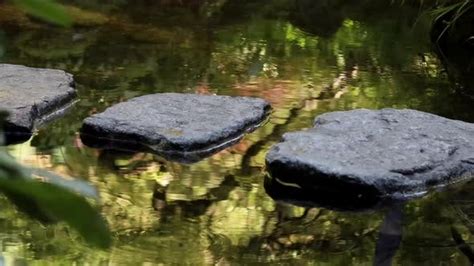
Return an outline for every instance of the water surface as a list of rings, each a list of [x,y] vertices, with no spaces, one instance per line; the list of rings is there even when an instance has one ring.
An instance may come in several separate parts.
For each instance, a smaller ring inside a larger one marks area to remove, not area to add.
[[[4,262],[33,265],[82,263],[101,264],[218,264],[282,263],[347,265],[374,263],[377,240],[393,224],[400,225],[396,234],[403,234],[393,259],[396,264],[413,265],[467,264],[469,260],[461,251],[453,238],[452,227],[468,244],[474,240],[472,222],[474,195],[469,194],[474,184],[465,184],[400,206],[400,212],[386,209],[362,212],[339,212],[317,207],[307,209],[271,200],[263,188],[265,154],[271,145],[279,141],[283,133],[310,127],[315,116],[326,112],[359,108],[412,108],[474,123],[471,100],[456,94],[431,48],[428,37],[429,23],[416,6],[383,4],[373,1],[364,6],[342,3],[321,7],[311,1],[218,1],[214,2],[184,1],[179,5],[162,2],[151,5],[146,3],[103,5],[90,1],[77,1],[94,16],[75,29],[60,29],[31,22],[2,22],[2,62],[63,69],[75,75],[80,100],[68,114],[42,128],[27,142],[7,147],[8,152],[25,164],[50,170],[60,174],[88,180],[99,189],[101,196],[101,211],[113,231],[114,245],[110,251],[97,251],[85,245],[74,231],[63,225],[45,227],[19,213],[3,197],[0,215],[0,250]],[[178,164],[147,153],[126,154],[89,148],[81,143],[78,132],[83,119],[116,103],[138,96],[158,92],[178,92],[263,97],[273,104],[274,111],[268,123],[233,146],[195,164]]]

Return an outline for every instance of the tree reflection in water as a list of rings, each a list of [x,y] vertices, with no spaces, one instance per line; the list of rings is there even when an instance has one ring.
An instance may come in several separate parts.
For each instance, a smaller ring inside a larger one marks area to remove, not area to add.
[[[388,265],[392,265],[392,259],[401,245],[402,236],[403,204],[396,204],[391,207],[386,213],[382,224],[380,228],[379,235],[376,245],[375,256],[374,264],[383,266]]]

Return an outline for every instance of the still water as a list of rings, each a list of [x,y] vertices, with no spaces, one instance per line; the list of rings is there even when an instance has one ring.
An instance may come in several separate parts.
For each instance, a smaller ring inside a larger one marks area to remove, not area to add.
[[[88,264],[120,264],[143,265],[166,264],[246,264],[265,263],[333,265],[370,264],[392,257],[395,264],[412,265],[466,265],[469,260],[462,248],[474,242],[474,203],[473,184],[466,184],[388,209],[359,212],[339,212],[317,207],[306,209],[270,199],[263,186],[265,153],[284,133],[310,127],[315,116],[326,112],[359,108],[412,108],[474,123],[472,100],[456,94],[431,47],[428,35],[430,23],[418,6],[387,4],[369,0],[363,7],[341,1],[320,4],[327,1],[281,1],[180,1],[135,2],[109,1],[105,5],[92,1],[73,1],[81,9],[69,7],[80,19],[74,29],[62,29],[40,24],[19,14],[9,13],[1,18],[1,62],[62,69],[74,74],[80,100],[68,114],[42,128],[27,142],[7,147],[8,152],[24,164],[50,170],[63,175],[88,180],[100,190],[101,199],[100,208],[114,235],[113,249],[106,251],[95,250],[87,246],[76,233],[64,225],[44,226],[18,212],[1,197],[0,228],[1,263],[13,265]],[[158,92],[178,92],[263,97],[275,108],[268,123],[233,146],[195,164],[178,164],[147,153],[126,154],[89,148],[81,143],[78,133],[83,118],[132,97]]]

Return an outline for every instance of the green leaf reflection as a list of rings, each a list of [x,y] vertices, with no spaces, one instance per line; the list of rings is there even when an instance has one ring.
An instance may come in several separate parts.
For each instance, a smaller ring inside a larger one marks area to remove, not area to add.
[[[62,6],[54,1],[50,0],[13,0],[19,7],[23,9],[30,14],[37,17],[52,23],[57,24],[63,26],[71,26],[72,22],[72,19],[62,7]]]
[[[97,211],[81,196],[52,184],[35,181],[4,179],[0,179],[0,190],[14,203],[22,210],[26,212],[30,215],[41,220],[58,221],[63,221],[78,231],[86,241],[99,247],[104,248],[110,247],[111,239],[108,228],[105,221]],[[26,206],[25,203],[33,204],[35,213],[31,213],[32,210],[31,206]],[[38,214],[42,216],[38,218]]]

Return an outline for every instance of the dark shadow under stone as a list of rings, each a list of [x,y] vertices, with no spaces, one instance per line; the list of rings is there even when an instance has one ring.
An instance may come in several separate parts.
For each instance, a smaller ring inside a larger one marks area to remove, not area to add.
[[[171,160],[189,163],[198,161],[239,141],[244,134],[254,130],[266,120],[271,108],[266,101],[256,98],[172,93],[159,93],[135,98],[108,108],[102,113],[94,115],[84,120],[81,130],[81,138],[85,145],[98,148],[131,151],[143,151],[152,152]]]
[[[284,182],[277,177],[265,176],[264,187],[267,194],[274,200],[304,207],[321,207],[334,210],[343,211],[359,211],[375,209],[387,206],[394,203],[382,198],[378,191],[366,186],[350,185],[351,184],[327,182],[316,183],[309,185],[300,185]]]

